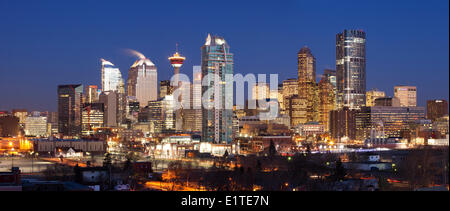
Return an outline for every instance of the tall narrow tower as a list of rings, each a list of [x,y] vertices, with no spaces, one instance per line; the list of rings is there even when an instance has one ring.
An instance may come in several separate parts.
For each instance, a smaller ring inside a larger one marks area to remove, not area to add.
[[[307,108],[305,112],[302,112],[307,116],[303,116],[303,120],[301,122],[303,123],[315,121],[318,121],[318,101],[316,91],[317,88],[316,83],[316,61],[314,56],[309,48],[305,46],[306,47],[302,47],[298,53],[298,85],[299,83],[298,91],[298,95],[300,99],[306,101]]]
[[[176,51],[172,56],[168,58],[170,62],[174,69],[174,81],[175,83],[174,90],[180,88],[181,88],[181,93],[185,93],[182,91],[183,87],[181,81],[179,81],[179,77],[180,69],[183,64],[185,57],[182,57],[178,52],[178,44],[176,44]],[[179,109],[177,109],[175,113],[176,120],[175,124],[176,126],[176,130],[182,130],[183,126],[183,121],[184,115],[183,108]],[[174,99],[179,101],[177,102],[181,102],[182,95],[180,95],[178,99]],[[191,96],[186,96],[189,97]]]
[[[208,108],[202,107],[202,141],[206,142],[225,143],[231,143],[232,139],[232,124],[233,110],[225,106],[233,103],[233,91],[226,91],[226,85],[220,80],[225,79],[226,74],[233,74],[233,55],[230,51],[230,47],[223,37],[208,35],[205,44],[201,47],[202,57],[202,81],[206,79],[208,86],[202,86],[202,93],[205,94],[210,88],[214,92],[208,100],[216,105],[222,105],[220,106],[212,106],[212,108]],[[215,74],[219,77],[214,77]]]
[[[338,98],[337,97],[338,108],[347,107],[351,109],[358,109],[366,105],[366,33],[361,30],[344,30],[343,33],[338,33],[336,36],[336,67]]]
[[[151,101],[157,100],[158,96],[157,89],[158,80],[157,79],[157,69],[155,65],[151,60],[147,58],[142,54],[138,52],[133,51],[139,58],[130,68],[129,70],[127,84],[127,96],[135,96],[141,107],[147,106],[148,102]]]

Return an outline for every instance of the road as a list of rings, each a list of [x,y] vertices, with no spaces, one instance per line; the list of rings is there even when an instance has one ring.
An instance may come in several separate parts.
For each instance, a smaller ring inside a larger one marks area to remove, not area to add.
[[[11,169],[12,165],[14,165],[14,167],[19,167],[22,173],[35,173],[44,171],[49,165],[55,165],[51,162],[46,161],[44,160],[19,157],[0,157],[0,172],[9,172]]]

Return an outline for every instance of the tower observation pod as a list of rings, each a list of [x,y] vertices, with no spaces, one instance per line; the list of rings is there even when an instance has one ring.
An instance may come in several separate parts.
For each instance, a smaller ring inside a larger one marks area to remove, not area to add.
[[[178,87],[180,82],[179,81],[178,74],[180,73],[180,69],[184,62],[184,61],[186,58],[181,56],[178,52],[178,43],[176,46],[176,51],[172,56],[168,58],[170,62],[174,69],[175,78],[174,78],[176,86],[175,88]]]

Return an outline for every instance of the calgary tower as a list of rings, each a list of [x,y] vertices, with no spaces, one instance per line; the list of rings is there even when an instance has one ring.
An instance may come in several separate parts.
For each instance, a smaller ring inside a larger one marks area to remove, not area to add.
[[[178,44],[176,44],[176,51],[172,56],[168,58],[170,62],[174,69],[175,78],[174,78],[176,86],[176,87],[174,88],[179,87],[180,84],[178,74],[180,73],[180,69],[183,64],[183,63],[186,58],[181,56],[178,52]]]
[[[176,44],[176,51],[172,56],[168,58],[170,62],[174,69],[174,79],[175,83],[174,90],[178,89],[176,88],[181,88],[179,91],[182,91],[183,94],[182,87],[183,88],[181,81],[179,81],[179,77],[180,69],[183,64],[185,57],[182,57],[178,52],[178,44]],[[175,127],[177,131],[179,131],[183,129],[183,122],[184,116],[183,107],[181,104],[181,109],[177,109],[175,113],[176,120],[175,123]],[[181,94],[176,101],[181,102],[182,98]]]

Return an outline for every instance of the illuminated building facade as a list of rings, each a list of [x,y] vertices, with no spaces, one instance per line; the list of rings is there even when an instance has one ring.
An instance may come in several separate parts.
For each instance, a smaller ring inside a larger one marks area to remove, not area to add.
[[[84,103],[93,103],[98,102],[99,93],[98,92],[98,87],[95,85],[89,85],[85,87],[84,99]]]
[[[60,134],[67,136],[79,136],[81,133],[81,115],[83,91],[83,85],[79,84],[72,84],[70,85],[59,85],[57,90],[58,96],[58,130]]]
[[[161,82],[160,80],[159,93],[159,98],[163,98],[167,95],[171,95],[173,93],[174,87],[170,85],[170,80],[162,80]]]
[[[102,65],[102,91],[106,92],[109,91],[116,91],[119,93],[124,93],[124,83],[121,72],[120,72],[119,68],[117,68],[110,62],[103,59],[101,59]],[[91,102],[86,102],[89,103],[93,103]]]
[[[428,100],[427,103],[427,119],[434,121],[439,118],[444,116],[448,115],[448,109],[449,111],[448,102],[445,100],[440,99],[436,100]]]
[[[384,131],[385,137],[401,137],[401,133],[402,131],[410,129],[409,126],[417,121],[425,118],[425,109],[422,107],[401,107],[379,106],[375,106],[371,107],[363,107],[356,115],[356,119],[357,135],[358,139],[363,140],[370,137],[370,133],[372,128],[379,128]]]
[[[375,106],[375,101],[378,97],[379,98],[385,97],[385,93],[384,91],[380,91],[375,89],[371,90],[366,92],[366,106],[371,107],[371,106]]]
[[[400,106],[405,107],[412,107],[417,106],[417,88],[414,86],[395,86],[394,89],[394,96],[398,98],[400,101]]]
[[[12,111],[12,115],[18,117],[19,119],[19,124],[23,127],[25,123],[26,119],[28,115],[28,113],[26,109],[13,109]]]
[[[306,99],[302,98],[301,98],[297,95],[292,95],[292,96],[286,99],[285,104],[287,113],[290,118],[291,127],[295,127],[299,124],[303,124],[307,122],[306,116],[307,110],[307,103]]]
[[[282,83],[282,91],[283,103],[280,104],[281,109],[284,110],[286,109],[287,99],[294,95],[298,95],[298,80],[294,78],[289,79],[285,80]]]
[[[351,109],[357,109],[366,105],[366,33],[361,30],[344,30],[343,33],[338,33],[336,36],[336,70],[338,94],[338,108],[347,107]]]
[[[216,109],[214,105],[210,108],[206,108],[202,105],[202,138],[204,142],[227,143],[231,143],[232,139],[232,121],[233,113],[232,108],[225,108],[225,105],[233,104],[233,91],[225,91],[225,83],[220,82],[225,80],[226,74],[233,74],[233,55],[230,51],[230,47],[223,37],[208,35],[205,44],[201,47],[202,57],[201,63],[202,69],[202,78],[207,77],[208,86],[202,86],[202,93],[206,93],[208,89],[213,89],[218,95],[212,94],[209,100],[219,102],[223,106]],[[212,74],[218,75],[221,81],[216,81]]]
[[[94,129],[104,127],[104,104],[102,103],[85,103],[84,105],[83,103],[82,118],[82,135],[90,135],[94,134]]]
[[[202,91],[201,80],[202,80],[201,73],[201,66],[193,66],[193,84],[190,84],[191,91],[190,94],[190,104],[191,104],[189,109],[183,109],[183,130],[186,131],[197,132],[201,132],[202,128],[202,116],[201,103]]]
[[[318,111],[319,115],[318,122],[325,127],[325,131],[329,131],[329,119],[330,111],[334,110],[336,105],[335,98],[335,94],[334,87],[327,76],[323,75],[318,85],[319,92],[318,94],[319,98],[319,102]]]
[[[302,47],[298,53],[298,96],[303,99],[305,99],[307,104],[306,111],[306,117],[304,118],[307,122],[300,122],[302,123],[318,121],[318,100],[317,96],[316,73],[316,67],[315,58],[312,54],[310,49],[307,47]]]
[[[175,130],[176,128],[176,123],[175,110],[174,106],[175,100],[173,96],[174,95],[167,95],[162,101],[162,107],[163,121],[164,119],[163,125],[163,129],[166,130]]]
[[[40,114],[38,113],[34,113],[34,114],[27,117],[25,121],[25,135],[30,136],[42,137],[47,136],[47,117],[40,116]]]
[[[145,107],[149,101],[154,101],[158,99],[158,94],[157,89],[158,91],[157,69],[155,65],[147,58],[143,57],[138,60],[130,67],[128,75],[127,86],[127,96],[135,96],[141,107]]]
[[[164,117],[162,103],[162,99],[154,101],[152,101],[148,102],[148,118],[150,125],[150,133],[156,134],[162,132],[164,125]]]
[[[126,99],[126,119],[128,119],[131,123],[136,122],[137,122],[138,112],[139,114],[140,108],[139,103],[135,97],[127,96]]]
[[[357,111],[353,109],[350,109],[346,107],[343,108],[338,110],[334,110],[330,112],[330,116],[329,127],[331,137],[335,139],[339,142],[342,142],[346,140],[355,140],[356,138],[356,115]]]

